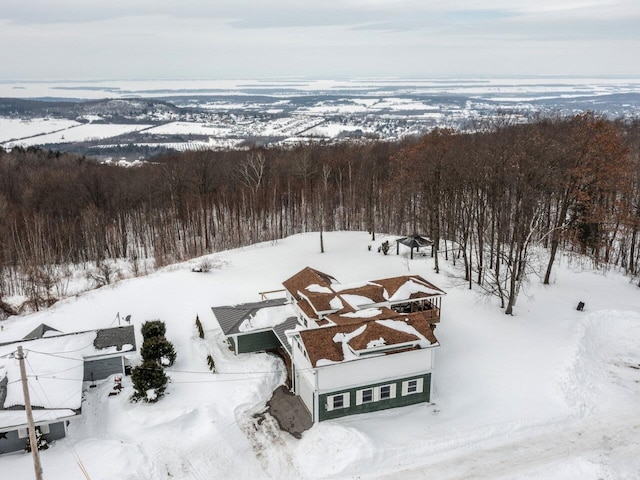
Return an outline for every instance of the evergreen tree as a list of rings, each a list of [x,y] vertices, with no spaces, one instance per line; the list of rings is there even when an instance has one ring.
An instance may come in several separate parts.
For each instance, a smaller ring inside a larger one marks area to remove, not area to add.
[[[165,391],[168,382],[168,378],[165,374],[163,368],[154,360],[145,360],[139,367],[135,367],[132,371],[132,380],[135,391],[132,397],[132,401],[137,401],[142,400],[148,403],[154,403],[162,397]]]
[[[141,332],[144,339],[147,339],[153,337],[164,337],[166,333],[166,326],[164,322],[160,320],[152,320],[144,323],[141,328]]]
[[[154,361],[165,368],[173,365],[176,358],[176,353],[173,344],[167,340],[165,336],[156,336],[154,337],[145,338],[141,350],[141,354],[145,362],[146,361]]]

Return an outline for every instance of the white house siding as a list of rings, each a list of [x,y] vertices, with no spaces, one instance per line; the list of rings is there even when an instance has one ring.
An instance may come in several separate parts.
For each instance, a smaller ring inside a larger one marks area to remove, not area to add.
[[[296,371],[296,385],[297,393],[303,401],[313,418],[314,406],[314,394],[313,375],[309,375],[304,372]]]
[[[317,369],[319,393],[337,391],[350,388],[354,386],[380,383],[388,379],[396,379],[429,372],[433,365],[433,348],[428,348],[409,351],[396,354],[391,354],[328,365]]]

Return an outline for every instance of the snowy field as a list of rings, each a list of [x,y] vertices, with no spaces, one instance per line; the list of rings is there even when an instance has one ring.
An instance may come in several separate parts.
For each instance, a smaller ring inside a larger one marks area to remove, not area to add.
[[[49,118],[23,119],[7,118],[0,117],[0,143],[44,134],[49,134],[53,132],[57,132],[81,125],[80,123],[72,120]]]
[[[46,480],[81,480],[85,478],[76,463],[80,458],[93,480],[246,478],[303,479],[329,478],[440,479],[640,479],[640,291],[619,274],[595,272],[573,260],[556,269],[551,287],[533,281],[519,299],[515,316],[508,316],[478,292],[468,290],[458,268],[447,263],[437,276],[430,258],[378,254],[375,247],[386,238],[380,236],[369,252],[370,236],[365,233],[325,233],[325,253],[320,255],[318,234],[307,234],[213,255],[221,267],[202,274],[190,271],[200,260],[174,265],[146,277],[130,279],[61,301],[49,310],[1,322],[0,343],[22,337],[42,322],[66,332],[108,327],[117,314],[131,315],[137,329],[146,320],[158,318],[167,322],[167,336],[175,345],[179,357],[169,372],[171,380],[166,397],[154,405],[128,403],[132,389],[129,383],[120,397],[108,397],[112,381],[87,391],[82,418],[71,421],[68,437],[41,453]],[[410,273],[422,275],[446,291],[442,306],[442,320],[435,333],[441,345],[436,352],[432,403],[333,420],[316,425],[299,440],[278,430],[268,416],[260,425],[252,415],[263,410],[272,390],[284,381],[284,364],[268,354],[231,355],[215,323],[210,307],[259,300],[258,292],[279,289],[282,281],[305,266],[311,266],[348,282]],[[1,478],[33,478],[31,458],[26,452],[0,456]],[[194,323],[197,314],[205,327],[205,340],[199,339]],[[218,373],[208,373],[206,355],[213,355]],[[574,309],[580,299],[587,303],[584,313]]]
[[[11,148],[17,145],[25,147],[35,145],[90,141],[91,140],[99,140],[114,137],[128,133],[140,131],[150,127],[152,125],[129,124],[99,124],[89,123],[74,126],[52,133],[35,136],[14,142],[9,142],[5,144],[5,148]]]
[[[171,122],[156,127],[150,128],[146,133],[154,135],[199,135],[222,136],[226,136],[232,133],[232,128],[193,122]]]

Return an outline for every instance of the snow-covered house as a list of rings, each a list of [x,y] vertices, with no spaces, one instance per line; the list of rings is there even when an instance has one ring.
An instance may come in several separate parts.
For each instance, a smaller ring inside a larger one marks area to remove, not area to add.
[[[65,437],[67,421],[81,413],[83,382],[103,379],[113,374],[124,373],[124,355],[134,353],[136,349],[134,326],[129,326],[66,334],[45,325],[41,325],[21,340],[0,344],[0,454],[22,450],[28,440],[27,424],[19,365],[15,355],[19,344],[23,349],[30,397],[33,411],[34,421],[47,441],[51,441]]]
[[[236,353],[282,348],[290,358],[291,390],[300,397],[309,411],[314,422],[350,415],[430,401],[434,348],[439,345],[433,331],[440,318],[440,304],[443,291],[418,275],[411,275],[343,285],[330,275],[307,267],[282,283],[287,299],[228,307],[214,307],[213,311],[227,338],[231,341]]]

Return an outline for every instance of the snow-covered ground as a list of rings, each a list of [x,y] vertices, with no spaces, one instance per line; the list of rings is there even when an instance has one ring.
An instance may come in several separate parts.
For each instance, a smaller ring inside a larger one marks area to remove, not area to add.
[[[553,95],[599,95],[611,93],[637,92],[639,82],[637,78],[590,78],[551,76],[538,76],[530,78],[439,78],[429,79],[369,78],[342,80],[316,80],[299,78],[215,80],[96,80],[74,81],[0,81],[0,97],[33,98],[51,97],[56,98],[85,98],[90,99],[135,97],[188,96],[199,94],[236,95],[240,92],[254,92],[263,93],[271,89],[278,93],[284,90],[301,93],[318,92],[371,92],[375,95],[383,95],[387,92],[420,93],[440,93],[473,95],[489,98],[493,96],[518,96],[526,98]],[[233,102],[227,101],[224,110],[237,107]]]
[[[515,316],[507,316],[481,293],[468,290],[457,269],[446,263],[439,276],[433,273],[433,259],[378,254],[367,233],[325,232],[325,253],[320,255],[318,234],[307,234],[214,255],[220,267],[204,274],[190,271],[200,260],[171,266],[146,277],[130,279],[64,300],[46,311],[1,322],[0,343],[21,337],[43,322],[65,332],[110,326],[116,314],[131,315],[136,327],[146,320],[159,318],[167,322],[167,336],[175,345],[179,358],[169,371],[172,381],[165,397],[155,404],[129,404],[130,384],[119,397],[108,397],[111,381],[87,392],[82,417],[71,422],[68,437],[41,454],[47,480],[80,480],[85,478],[75,462],[80,459],[93,479],[194,479],[235,477],[254,478],[345,478],[640,479],[640,348],[640,291],[620,274],[595,272],[576,264],[557,267],[550,287],[533,280],[519,300]],[[223,343],[209,307],[258,300],[258,292],[279,289],[281,282],[306,265],[331,274],[346,283],[410,273],[422,275],[447,292],[442,304],[442,320],[435,333],[441,345],[436,353],[432,403],[343,418],[316,425],[298,440],[278,430],[269,417],[261,423],[251,415],[262,410],[273,389],[284,381],[284,364],[266,353],[234,356]],[[0,456],[1,478],[30,478],[33,469],[28,453]],[[194,322],[197,314],[205,327],[205,340],[199,339]],[[208,372],[206,354],[213,356],[218,374]],[[579,300],[587,302],[584,313],[574,309]]]
[[[51,118],[18,119],[14,118],[4,118],[0,117],[0,143],[44,134],[49,134],[53,132],[57,132],[81,125],[80,123],[72,120]]]
[[[99,140],[114,137],[128,133],[140,131],[150,127],[152,125],[128,124],[105,124],[90,123],[86,124],[81,124],[51,133],[31,137],[13,142],[9,142],[4,145],[5,148],[12,148],[15,146],[25,146],[74,142],[80,142],[94,140]]]

